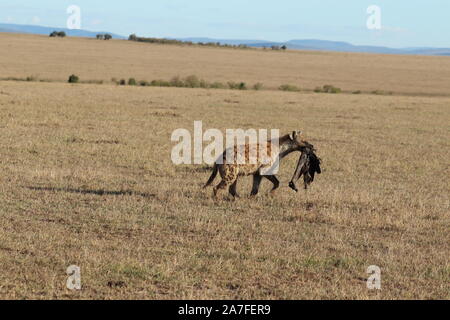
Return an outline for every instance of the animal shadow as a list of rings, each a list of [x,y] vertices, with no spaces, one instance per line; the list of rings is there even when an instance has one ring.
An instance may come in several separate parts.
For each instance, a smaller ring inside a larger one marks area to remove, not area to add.
[[[147,193],[143,193],[130,190],[115,190],[93,189],[83,189],[69,188],[47,187],[38,187],[28,186],[27,188],[31,190],[41,191],[64,192],[82,194],[89,194],[101,196],[109,195],[113,196],[128,195],[133,195],[142,197],[147,198],[151,198],[156,196],[155,194]]]

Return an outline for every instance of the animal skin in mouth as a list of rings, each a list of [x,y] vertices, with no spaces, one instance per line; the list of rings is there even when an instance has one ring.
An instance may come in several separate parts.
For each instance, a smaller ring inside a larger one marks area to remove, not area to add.
[[[308,147],[303,149],[297,164],[297,166],[293,176],[289,183],[289,187],[298,193],[298,189],[295,183],[303,174],[304,181],[304,185],[305,191],[308,186],[313,182],[316,174],[321,174],[321,166],[320,168],[321,161],[319,157],[314,153],[314,148],[312,147],[310,148]]]

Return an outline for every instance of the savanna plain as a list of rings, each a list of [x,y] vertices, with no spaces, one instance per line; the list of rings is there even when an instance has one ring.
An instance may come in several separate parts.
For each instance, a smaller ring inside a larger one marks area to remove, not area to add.
[[[450,299],[450,160],[450,58],[442,57],[401,56],[297,51],[276,52],[253,49],[210,48],[140,43],[123,40],[102,41],[78,38],[57,39],[40,36],[0,34],[0,213],[0,299]],[[299,156],[292,153],[280,166],[281,189],[269,196],[271,183],[266,180],[258,197],[250,199],[251,178],[240,178],[238,188],[242,197],[236,201],[225,196],[213,200],[211,189],[201,189],[211,172],[208,165],[174,165],[171,160],[171,134],[178,127],[193,131],[193,121],[202,119],[204,129],[213,128],[276,128],[285,133],[301,129],[322,159],[322,172],[307,191],[296,193],[287,187]],[[111,78],[149,80],[193,75],[208,81],[258,83],[265,85],[262,90],[240,90],[116,85]],[[82,290],[66,289],[66,268],[76,264],[81,270]],[[366,269],[373,264],[381,268],[381,290],[368,290]],[[314,93],[313,88],[327,84],[342,88],[342,94]],[[282,83],[296,85],[304,91],[288,92],[277,90]],[[65,83],[71,73],[90,83]],[[29,76],[31,81],[18,81]]]

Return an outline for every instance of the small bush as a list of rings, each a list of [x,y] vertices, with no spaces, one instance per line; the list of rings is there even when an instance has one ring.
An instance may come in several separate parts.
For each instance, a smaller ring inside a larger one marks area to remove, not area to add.
[[[65,37],[66,35],[67,34],[63,31],[55,31],[51,32],[49,36],[52,37]]]
[[[226,88],[226,85],[222,84],[224,83],[218,82],[214,82],[210,84],[209,87],[215,89],[222,89]]]
[[[335,94],[340,93],[341,93],[341,89],[339,88],[334,87],[330,89],[329,93]]]
[[[230,81],[227,83],[229,88],[232,89],[238,89],[238,85],[239,87],[238,83],[237,83],[233,81]]]
[[[28,76],[26,79],[26,81],[32,82],[34,81],[38,81],[38,77],[34,75],[30,75],[32,76]]]
[[[133,86],[137,85],[137,83],[135,79],[133,78],[129,78],[128,83],[128,85],[132,85]]]
[[[330,93],[335,94],[340,93],[343,91],[339,88],[335,87],[331,85],[324,85],[322,88],[318,87],[317,86],[314,90],[314,92],[319,93]]]
[[[185,86],[191,88],[196,88],[200,87],[200,81],[197,76],[193,75],[191,75],[185,78]]]
[[[296,87],[298,86],[288,84],[284,84],[279,87],[279,90],[284,91],[299,92],[300,90],[300,88]]]
[[[356,90],[358,91],[354,91],[351,93],[356,94],[361,94],[362,93],[361,90]]]
[[[142,80],[140,82],[139,80],[139,85],[142,86],[149,86],[150,84],[148,81]]]
[[[169,81],[161,80],[154,80],[149,84],[152,86],[166,87],[170,87],[171,85]]]
[[[210,86],[210,84],[206,81],[202,79],[201,79],[199,83],[200,88],[209,88]]]
[[[103,37],[104,40],[108,40],[112,39],[112,36],[109,34],[104,34]]]
[[[178,76],[174,77],[170,80],[170,86],[175,87],[184,87],[185,85],[182,79]]]
[[[79,77],[73,74],[69,76],[68,82],[71,83],[78,83],[79,81]]]
[[[333,87],[332,85],[324,85],[323,88],[323,92],[327,93],[330,92]]]
[[[253,89],[256,90],[261,90],[263,88],[263,84],[261,83],[257,83],[253,85]]]
[[[125,79],[121,79],[119,82],[119,85],[126,85],[126,80]]]
[[[247,88],[245,82],[241,82],[238,87],[239,90],[247,90]]]
[[[247,83],[243,82],[238,83],[233,81],[229,81],[228,83],[228,87],[231,89],[238,90],[247,90],[246,84]]]
[[[323,92],[328,93],[340,93],[341,91],[341,89],[333,86],[331,85],[324,85],[323,88]]]

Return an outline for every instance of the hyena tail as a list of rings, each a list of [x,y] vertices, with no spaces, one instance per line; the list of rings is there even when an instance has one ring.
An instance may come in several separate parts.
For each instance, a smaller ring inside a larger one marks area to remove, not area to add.
[[[206,188],[211,185],[211,184],[214,180],[217,175],[218,171],[218,166],[216,162],[213,167],[213,171],[210,177],[206,183],[203,188]]]

